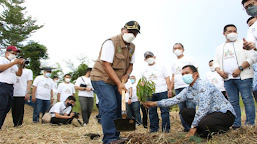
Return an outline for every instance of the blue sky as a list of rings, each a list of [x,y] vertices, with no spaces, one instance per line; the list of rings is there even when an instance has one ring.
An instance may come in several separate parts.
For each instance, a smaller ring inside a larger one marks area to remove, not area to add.
[[[98,56],[101,45],[104,40],[119,33],[121,29],[127,21],[134,20],[138,21],[141,26],[141,33],[134,42],[136,45],[136,61],[133,74],[138,75],[144,68],[147,65],[143,56],[144,52],[148,50],[153,51],[157,58],[156,61],[164,65],[170,70],[172,63],[176,58],[172,51],[173,44],[179,42],[183,44],[185,48],[185,54],[194,57],[199,66],[199,70],[202,77],[209,70],[208,61],[213,58],[217,46],[226,40],[223,35],[223,27],[227,24],[235,24],[238,28],[239,39],[246,37],[247,27],[246,21],[248,17],[244,10],[240,0],[189,0],[185,1],[177,0],[132,0],[128,1],[118,0],[96,0],[92,1],[86,0],[76,0],[72,1],[64,0],[26,0],[25,6],[27,7],[28,14],[37,19],[39,24],[44,24],[45,26],[34,34],[31,39],[39,42],[47,47],[50,58],[47,62],[52,66],[56,61],[60,63],[66,72],[70,71],[65,66],[62,60],[69,59],[74,61],[75,65],[78,65],[77,57],[87,56],[91,62],[89,65],[93,66],[92,59],[95,60]]]

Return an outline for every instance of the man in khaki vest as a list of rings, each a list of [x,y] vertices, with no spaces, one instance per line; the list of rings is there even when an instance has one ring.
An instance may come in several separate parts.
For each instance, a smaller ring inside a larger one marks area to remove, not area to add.
[[[108,39],[104,42],[100,51],[99,56],[92,70],[91,75],[92,84],[97,95],[99,99],[99,105],[101,116],[101,122],[104,136],[102,140],[104,144],[115,144],[124,143],[125,139],[119,137],[119,132],[117,132],[115,127],[114,120],[121,117],[121,96],[122,90],[126,90],[125,86],[121,83],[123,78],[126,83],[133,69],[133,64],[135,61],[135,46],[132,42],[140,31],[140,25],[135,21],[128,21],[125,25],[121,30],[121,34],[115,36]]]

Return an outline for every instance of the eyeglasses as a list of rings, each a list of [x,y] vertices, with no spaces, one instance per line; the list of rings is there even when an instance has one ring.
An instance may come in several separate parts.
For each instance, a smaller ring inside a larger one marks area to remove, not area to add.
[[[244,8],[246,11],[249,7],[253,7],[255,2],[252,2],[250,3],[246,6]]]

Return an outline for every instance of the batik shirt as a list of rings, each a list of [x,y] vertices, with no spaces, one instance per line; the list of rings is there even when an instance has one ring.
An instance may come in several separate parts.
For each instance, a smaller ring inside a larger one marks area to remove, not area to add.
[[[252,88],[253,86],[253,90],[257,90],[257,88],[255,88],[257,84],[257,63],[254,63],[253,65],[254,75],[253,79],[253,83]]]
[[[187,100],[191,100],[196,106],[196,113],[194,119],[192,123],[193,126],[198,126],[199,121],[208,114],[215,112],[219,112],[226,113],[228,110],[233,113],[234,117],[236,114],[231,104],[215,86],[209,82],[198,79],[193,85],[191,88],[191,86],[187,87],[181,92],[176,96],[172,98],[162,100],[157,102],[158,106],[161,107],[166,107],[178,104]]]

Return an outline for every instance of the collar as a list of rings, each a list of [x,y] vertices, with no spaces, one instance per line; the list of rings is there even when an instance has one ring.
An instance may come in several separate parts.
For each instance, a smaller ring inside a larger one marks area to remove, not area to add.
[[[195,82],[191,88],[193,90],[197,90],[198,88],[199,82],[199,80],[200,82],[199,77]]]

